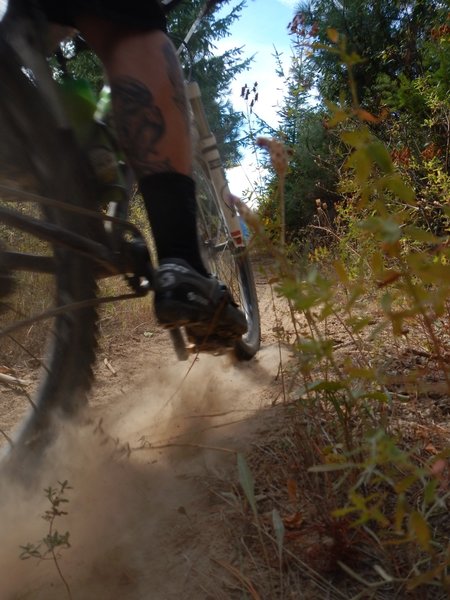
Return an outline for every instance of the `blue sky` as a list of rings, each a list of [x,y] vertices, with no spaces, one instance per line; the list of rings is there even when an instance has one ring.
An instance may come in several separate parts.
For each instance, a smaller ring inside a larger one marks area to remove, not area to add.
[[[277,106],[282,103],[283,95],[282,83],[275,73],[276,63],[274,56],[275,48],[282,55],[285,68],[288,68],[290,60],[290,40],[287,27],[293,16],[299,0],[247,0],[247,6],[243,9],[240,19],[234,23],[230,30],[231,36],[220,42],[218,46],[219,51],[236,46],[243,46],[244,56],[256,55],[248,72],[240,74],[231,86],[232,91],[231,99],[236,110],[246,111],[246,103],[240,99],[240,89],[246,83],[251,86],[256,80],[258,84],[259,96],[258,102],[255,106],[255,112],[273,127],[277,126]],[[257,178],[255,156],[250,152],[246,152],[242,167],[235,169],[227,174],[232,192],[240,196]],[[228,12],[231,4],[223,8],[223,12]]]
[[[275,74],[276,61],[273,55],[276,50],[283,55],[285,65],[289,65],[290,49],[290,39],[287,28],[288,24],[292,19],[298,0],[247,0],[247,6],[243,9],[240,19],[234,23],[230,31],[231,35],[219,44],[219,50],[231,47],[242,46],[245,56],[255,56],[249,71],[240,75],[232,86],[233,101],[237,110],[246,106],[238,100],[241,87],[244,83],[250,84],[257,80],[259,85],[259,104],[256,108],[263,118],[270,117],[272,125],[275,118],[276,110],[270,110],[281,98],[282,94],[277,91],[281,83]],[[223,9],[228,13],[229,5]]]

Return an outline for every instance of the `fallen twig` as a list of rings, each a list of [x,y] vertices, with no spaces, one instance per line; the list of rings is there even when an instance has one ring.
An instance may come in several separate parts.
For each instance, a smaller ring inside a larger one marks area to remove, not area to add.
[[[110,372],[115,376],[117,376],[117,372],[114,368],[110,362],[106,357],[103,362]]]
[[[220,560],[213,558],[212,560],[231,574],[243,584],[245,588],[250,595],[253,600],[261,600],[261,597],[258,593],[249,579],[241,573],[238,569],[231,565]]]
[[[26,380],[21,379],[16,377],[0,373],[0,382],[8,384],[15,384],[25,386],[30,385],[31,382]]]

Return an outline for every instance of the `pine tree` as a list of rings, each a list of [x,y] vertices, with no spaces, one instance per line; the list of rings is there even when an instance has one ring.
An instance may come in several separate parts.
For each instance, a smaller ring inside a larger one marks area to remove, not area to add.
[[[368,109],[377,104],[376,83],[381,73],[392,79],[402,74],[409,79],[419,76],[423,73],[422,49],[445,3],[440,0],[339,0],[309,0],[299,3],[297,15],[304,27],[313,27],[315,32],[315,41],[326,45],[330,44],[327,34],[328,28],[332,28],[347,39],[347,53],[356,53],[363,61],[354,67],[354,75],[359,99]],[[347,75],[340,62],[338,55],[319,49],[314,52],[313,60],[316,73],[316,84],[323,97],[334,101],[338,99],[343,90],[347,88]]]

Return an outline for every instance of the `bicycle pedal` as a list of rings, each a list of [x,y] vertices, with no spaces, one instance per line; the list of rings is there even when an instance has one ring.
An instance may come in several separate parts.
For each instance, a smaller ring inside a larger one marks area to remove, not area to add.
[[[210,336],[204,339],[195,339],[191,336],[188,335],[189,342],[188,348],[190,352],[197,353],[207,353],[215,355],[222,355],[232,350],[235,344],[235,338],[225,338],[217,336]]]
[[[198,354],[200,353],[205,354],[209,354],[215,356],[221,356],[229,353],[232,349],[231,347],[225,346],[204,345],[200,346],[193,345],[187,347],[188,351],[192,354]]]

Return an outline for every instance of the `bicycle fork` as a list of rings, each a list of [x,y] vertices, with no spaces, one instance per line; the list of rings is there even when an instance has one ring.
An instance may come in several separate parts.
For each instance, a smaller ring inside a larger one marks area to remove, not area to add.
[[[230,191],[225,175],[215,135],[211,131],[205,112],[201,96],[200,88],[196,82],[189,82],[187,85],[187,93],[199,135],[199,143],[202,159],[208,171],[212,183],[217,196],[220,199],[221,209],[226,221],[230,235],[236,248],[245,248],[245,242],[240,220],[233,202],[233,197]]]

